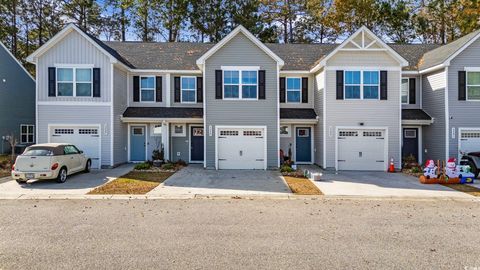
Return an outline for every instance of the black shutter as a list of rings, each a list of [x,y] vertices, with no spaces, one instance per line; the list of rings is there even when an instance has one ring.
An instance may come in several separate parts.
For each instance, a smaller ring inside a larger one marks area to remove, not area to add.
[[[100,82],[101,84],[100,68],[93,68],[93,97],[100,97],[101,95],[101,89]]]
[[[163,93],[162,92],[163,87],[162,82],[162,78],[161,76],[157,76],[156,79],[156,102],[162,102],[162,97]]]
[[[54,67],[49,67],[48,70],[48,96],[51,97],[55,97],[56,95],[56,68]]]
[[[223,98],[222,83],[223,78],[222,74],[222,70],[216,70],[215,73],[215,98],[217,99],[221,99]]]
[[[303,77],[302,80],[302,103],[308,103],[308,77]]]
[[[134,76],[133,79],[133,101],[135,102],[139,102],[140,100],[140,95],[139,80],[139,76]]]
[[[180,77],[174,77],[174,102],[181,102],[180,83]]]
[[[285,103],[286,97],[286,81],[285,77],[280,77],[279,85],[280,97],[280,101],[281,103]]]
[[[197,103],[202,103],[203,101],[203,77],[197,77]]]
[[[258,79],[259,85],[259,89],[258,98],[261,99],[266,99],[265,78],[265,70],[259,70],[258,73],[259,78]]]
[[[344,71],[342,70],[337,70],[336,73],[336,99],[339,100],[343,100],[344,98]]]
[[[380,99],[383,100],[387,100],[388,98],[388,86],[387,88],[388,82],[388,72],[386,71],[380,71]]]
[[[458,100],[463,101],[467,100],[466,99],[466,71],[458,71]]]
[[[409,78],[409,104],[416,104],[416,79],[414,78]]]

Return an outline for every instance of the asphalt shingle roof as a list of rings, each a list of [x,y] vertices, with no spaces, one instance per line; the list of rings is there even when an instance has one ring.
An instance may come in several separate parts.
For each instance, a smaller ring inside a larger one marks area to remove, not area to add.
[[[432,117],[426,113],[426,112],[421,109],[402,109],[402,120],[432,120]]]
[[[317,115],[313,109],[307,109],[287,108],[281,108],[280,111],[280,118],[283,119],[316,119]]]
[[[123,117],[140,118],[203,118],[203,108],[196,108],[174,107],[128,107],[124,113],[123,112]]]
[[[399,54],[406,60],[408,61],[409,65],[402,70],[407,70],[409,71],[414,70],[418,70],[418,64],[420,60],[426,52],[430,51],[439,47],[441,45],[435,44],[388,44],[391,48]]]

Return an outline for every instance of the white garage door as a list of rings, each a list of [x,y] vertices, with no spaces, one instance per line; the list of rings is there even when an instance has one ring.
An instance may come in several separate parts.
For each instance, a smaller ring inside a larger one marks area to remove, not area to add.
[[[219,129],[217,134],[218,138],[217,144],[218,158],[218,169],[266,169],[265,162],[265,130],[262,128],[229,128],[227,129]]]
[[[50,133],[51,135],[50,142],[55,143],[69,143],[74,145],[85,153],[92,161],[92,168],[100,168],[100,132],[98,127],[52,127]]]
[[[378,171],[384,171],[387,169],[385,159],[385,130],[339,130],[338,137],[338,170],[355,170]]]
[[[459,150],[466,153],[471,152],[479,152],[480,150],[480,130],[462,130],[460,136],[460,141]]]

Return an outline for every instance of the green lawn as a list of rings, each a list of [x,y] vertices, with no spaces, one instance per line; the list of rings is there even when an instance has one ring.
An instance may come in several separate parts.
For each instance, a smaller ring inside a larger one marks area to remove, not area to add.
[[[98,195],[117,194],[145,194],[153,189],[165,181],[169,177],[175,173],[171,172],[141,172],[133,171],[129,173],[103,185],[92,190],[88,194]]]

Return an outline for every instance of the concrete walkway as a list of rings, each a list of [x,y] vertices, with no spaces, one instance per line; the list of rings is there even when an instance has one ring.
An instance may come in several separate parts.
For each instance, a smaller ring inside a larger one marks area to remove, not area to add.
[[[205,195],[235,195],[239,196],[250,195],[287,195],[291,193],[283,178],[278,171],[248,170],[206,170],[200,165],[193,165],[191,164],[173,175],[168,179],[164,183],[147,194],[151,196]]]
[[[26,184],[19,184],[11,178],[3,180],[0,184],[0,197],[4,198],[6,197],[13,198],[23,196],[34,196],[45,197],[43,196],[70,195],[77,196],[86,194],[91,190],[111,180],[127,173],[133,169],[134,164],[126,164],[113,169],[92,170],[90,173],[80,173],[68,177],[66,182],[61,184],[56,182],[53,180],[44,180]]]
[[[357,196],[380,197],[422,197],[427,198],[438,197],[461,198],[475,198],[465,193],[459,192],[441,185],[429,185],[421,184],[417,178],[400,173],[396,173],[357,171],[343,171],[339,172],[331,171],[322,171],[318,166],[301,166],[301,169],[306,169],[311,171],[323,173],[322,180],[314,182],[317,186],[325,195],[340,196]]]

